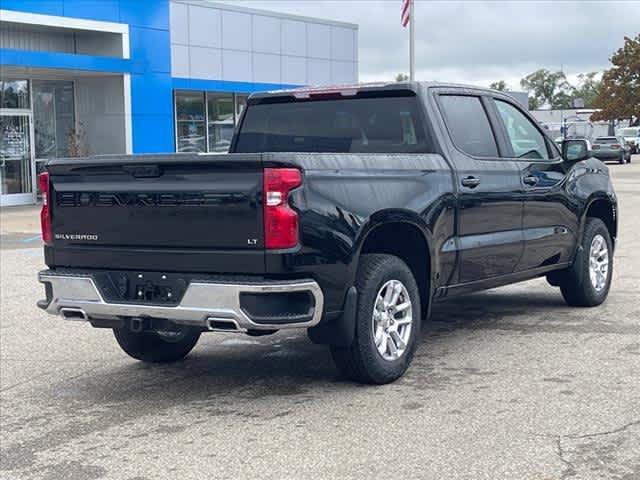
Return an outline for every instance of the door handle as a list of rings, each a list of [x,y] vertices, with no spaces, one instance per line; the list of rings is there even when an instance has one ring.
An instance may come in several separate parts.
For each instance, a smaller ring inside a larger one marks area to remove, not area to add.
[[[537,185],[538,181],[539,181],[538,177],[537,177],[533,175],[529,175],[525,177],[524,176],[523,181],[526,185],[533,186]]]
[[[480,179],[476,177],[472,176],[465,177],[467,178],[462,179],[461,184],[466,187],[470,188],[474,188],[478,186],[480,183]]]

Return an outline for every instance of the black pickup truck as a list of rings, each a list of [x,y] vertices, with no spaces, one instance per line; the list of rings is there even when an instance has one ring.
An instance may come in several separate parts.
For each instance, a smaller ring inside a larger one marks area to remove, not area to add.
[[[45,259],[49,269],[38,274],[47,296],[37,304],[47,312],[112,330],[120,346],[130,357],[149,362],[173,362],[188,354],[204,331],[267,335],[283,329],[305,328],[313,342],[329,345],[338,369],[354,381],[385,384],[402,376],[412,360],[423,319],[427,318],[434,301],[542,276],[559,288],[568,305],[586,307],[601,304],[609,292],[617,224],[617,203],[606,165],[592,157],[584,140],[566,141],[561,152],[527,112],[505,93],[479,88],[427,83],[396,83],[270,92],[251,96],[233,139],[229,154],[182,154],[99,157],[51,160],[39,179],[44,198],[42,220]]]

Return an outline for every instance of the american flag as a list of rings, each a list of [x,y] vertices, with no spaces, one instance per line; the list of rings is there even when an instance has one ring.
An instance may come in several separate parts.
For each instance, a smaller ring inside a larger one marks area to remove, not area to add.
[[[411,19],[410,18],[410,8],[411,2],[414,0],[402,0],[401,19],[401,23],[403,27],[406,27],[409,23]]]

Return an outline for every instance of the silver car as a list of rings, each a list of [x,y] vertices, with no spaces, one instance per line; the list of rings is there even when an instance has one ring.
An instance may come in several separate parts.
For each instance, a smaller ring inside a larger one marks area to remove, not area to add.
[[[594,141],[591,148],[593,156],[602,161],[613,160],[617,161],[622,164],[631,162],[631,148],[625,141],[623,137],[609,136],[611,137],[597,137]]]

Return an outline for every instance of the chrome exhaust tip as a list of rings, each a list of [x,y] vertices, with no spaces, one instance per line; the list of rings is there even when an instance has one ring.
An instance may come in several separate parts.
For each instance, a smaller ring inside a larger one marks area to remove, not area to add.
[[[209,331],[217,332],[234,333],[246,333],[246,330],[240,327],[234,319],[228,318],[214,317],[210,317],[206,319],[206,324]]]
[[[68,307],[64,307],[60,309],[60,313],[63,318],[67,320],[80,321],[88,321],[89,319],[85,311],[79,308]]]

